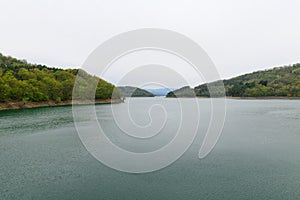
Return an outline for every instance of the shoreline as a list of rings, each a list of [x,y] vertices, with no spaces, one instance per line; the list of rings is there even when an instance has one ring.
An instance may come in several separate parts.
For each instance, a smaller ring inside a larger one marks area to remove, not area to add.
[[[225,98],[232,99],[243,99],[248,100],[246,99],[251,100],[300,100],[300,97],[295,97],[279,96],[268,96],[264,97],[227,97]]]
[[[279,96],[273,96],[257,97],[238,97],[226,96],[224,97],[212,97],[215,98],[224,98],[228,99],[243,100],[300,100],[300,97],[295,97]],[[181,96],[183,97],[164,97],[167,98],[197,98],[201,99],[201,98],[205,99],[212,98],[210,97],[201,96],[191,97],[187,97]]]
[[[52,100],[48,101],[32,102],[12,101],[8,102],[0,102],[0,111],[5,110],[13,110],[28,109],[32,108],[51,107],[65,106],[76,105],[86,105],[109,104],[122,103],[125,101],[121,99],[97,99],[95,100],[69,100],[58,102],[56,102]],[[273,96],[265,97],[231,97],[228,96],[224,97],[214,97],[217,98],[223,98],[237,100],[300,100],[300,97]],[[196,97],[164,97],[167,98],[194,98]],[[211,97],[204,97],[198,96],[198,97],[195,98],[200,98],[206,99]],[[154,97],[150,97],[148,98],[152,98]]]
[[[0,102],[0,111],[5,110],[13,110],[28,109],[32,108],[51,107],[63,106],[74,105],[89,105],[96,104],[94,105],[101,104],[110,104],[121,103],[125,102],[121,99],[97,99],[93,100],[69,100],[58,102],[56,102],[52,100],[48,101],[32,102],[13,101],[9,102]]]

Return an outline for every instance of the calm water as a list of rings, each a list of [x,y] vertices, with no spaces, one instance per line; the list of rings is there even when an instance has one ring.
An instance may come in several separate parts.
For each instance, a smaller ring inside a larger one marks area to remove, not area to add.
[[[300,100],[228,100],[226,122],[220,140],[209,156],[200,161],[197,156],[203,137],[202,133],[209,121],[208,99],[198,99],[202,110],[202,119],[199,130],[199,134],[195,141],[186,153],[177,161],[168,167],[156,172],[136,175],[119,172],[105,166],[91,156],[85,149],[78,137],[72,118],[72,107],[39,108],[34,109],[0,112],[0,199],[6,200],[39,199],[131,199],[189,199],[300,199]],[[153,145],[139,144],[122,137],[114,125],[112,117],[109,113],[110,105],[98,105],[96,109],[99,122],[103,122],[104,129],[111,132],[110,139],[125,149],[139,151],[148,151],[161,146],[167,141],[176,128],[176,113],[171,114],[166,123],[173,125],[163,130],[167,137],[158,137]],[[172,112],[173,108],[176,104],[176,99],[149,98],[143,99],[134,99],[134,106],[143,109],[149,104],[162,103]],[[138,124],[143,125],[149,122],[149,116],[135,118]],[[122,110],[125,104],[113,105],[115,110]],[[89,116],[82,116],[82,122],[89,120]],[[154,117],[160,118],[162,116],[153,112]],[[188,104],[189,99],[183,101]]]

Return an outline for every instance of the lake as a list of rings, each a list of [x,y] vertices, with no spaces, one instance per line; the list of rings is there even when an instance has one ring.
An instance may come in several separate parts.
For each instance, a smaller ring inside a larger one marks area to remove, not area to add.
[[[211,153],[203,159],[198,158],[199,149],[203,140],[203,132],[207,127],[209,120],[208,107],[210,99],[197,99],[202,111],[198,134],[190,148],[184,153],[182,157],[168,167],[151,173],[135,174],[120,172],[110,168],[95,159],[85,148],[79,138],[74,125],[71,106],[57,107],[51,107],[6,111],[0,111],[0,199],[6,200],[41,199],[47,200],[66,199],[74,200],[79,199],[140,199],[184,199],[188,200],[201,199],[300,199],[300,100],[242,100],[228,99],[226,118],[224,128],[217,144]],[[133,98],[131,104],[138,110],[142,110],[150,105],[163,104],[171,113],[166,121],[166,127],[161,131],[166,135],[155,138],[149,146],[145,140],[139,143],[122,136],[120,130],[115,126],[114,119],[109,111],[111,107],[118,113],[128,104],[129,98],[124,104],[104,105],[95,106],[97,118],[112,141],[128,151],[146,152],[162,146],[169,141],[177,126],[176,103],[176,99],[156,98]],[[149,115],[141,113],[132,116],[137,124],[144,126],[149,123]],[[159,110],[154,110],[150,114],[161,121],[163,117]],[[82,116],[82,124],[89,120],[89,116]],[[183,104],[189,104],[190,99],[184,99]],[[83,110],[89,106],[81,106]]]

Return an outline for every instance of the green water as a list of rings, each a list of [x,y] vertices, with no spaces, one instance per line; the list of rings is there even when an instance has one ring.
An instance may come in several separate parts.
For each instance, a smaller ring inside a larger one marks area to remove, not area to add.
[[[93,158],[85,149],[78,137],[72,118],[72,107],[65,107],[43,108],[0,112],[0,199],[6,200],[39,199],[61,199],[88,199],[140,199],[184,199],[188,200],[203,199],[300,199],[300,100],[228,100],[226,122],[220,140],[212,152],[204,160],[199,160],[197,156],[203,136],[201,132],[190,148],[178,161],[164,169],[151,173],[137,175],[119,172],[109,168]],[[115,130],[110,137],[114,142],[118,143],[125,148],[143,150],[138,144],[129,144],[129,141],[123,141],[113,126],[113,119],[109,114],[110,105],[98,105],[96,109],[99,122],[105,122],[105,129]],[[175,99],[150,98],[136,100],[136,106],[142,109],[145,102],[162,101],[171,108],[176,101]],[[202,123],[199,130],[205,129],[205,123],[209,121],[205,108],[209,102],[207,99],[199,99],[199,103],[203,106]],[[115,104],[115,109],[121,108],[126,104]],[[167,133],[172,131],[175,126],[163,131]],[[139,118],[141,124],[149,119]],[[159,147],[165,140],[161,138],[163,142],[157,141]],[[89,117],[83,116],[83,121]]]

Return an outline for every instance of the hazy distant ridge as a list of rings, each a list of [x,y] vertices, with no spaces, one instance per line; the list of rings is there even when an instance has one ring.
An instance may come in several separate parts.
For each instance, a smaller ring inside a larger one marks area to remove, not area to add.
[[[121,90],[123,96],[128,97],[155,97],[153,96],[155,95],[150,92],[140,88],[129,86],[121,86],[117,87]]]
[[[155,89],[149,88],[144,88],[144,90],[146,90],[150,92],[156,96],[166,96],[169,92],[173,90],[174,89],[166,88],[159,88]]]

